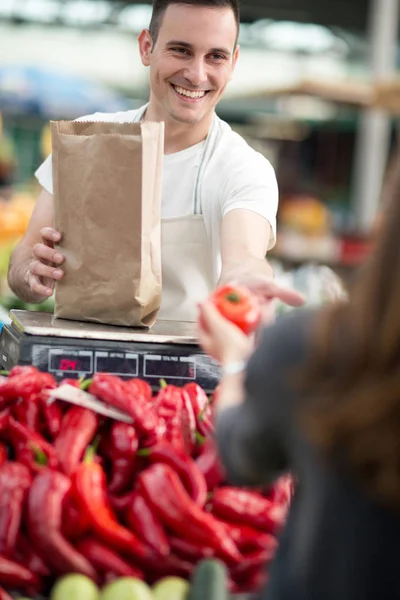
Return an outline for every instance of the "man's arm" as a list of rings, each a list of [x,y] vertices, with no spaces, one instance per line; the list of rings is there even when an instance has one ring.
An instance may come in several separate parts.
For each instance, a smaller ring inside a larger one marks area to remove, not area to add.
[[[222,268],[220,283],[225,283],[247,274],[260,274],[273,278],[273,271],[266,258],[271,229],[270,225],[267,219],[253,211],[245,209],[235,209],[230,211],[224,216],[222,221],[221,242]]]
[[[53,196],[43,189],[38,198],[24,237],[14,250],[11,256],[8,274],[8,282],[10,287],[15,294],[26,302],[39,303],[46,299],[53,293],[54,283],[63,276],[63,271],[58,267],[64,260],[62,255],[54,249],[54,243],[60,240],[60,234],[53,229],[54,211]]]
[[[263,320],[267,323],[273,320],[275,311],[273,300],[277,298],[292,306],[301,306],[304,302],[304,297],[296,291],[280,287],[273,279],[273,271],[266,258],[271,229],[270,223],[262,215],[247,209],[233,209],[224,216],[222,221],[221,242],[222,270],[219,284],[236,283],[241,284],[249,288],[259,299],[263,309]]]

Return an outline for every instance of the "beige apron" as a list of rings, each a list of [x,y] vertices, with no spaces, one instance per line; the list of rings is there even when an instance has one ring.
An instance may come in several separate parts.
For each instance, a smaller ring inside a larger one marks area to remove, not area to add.
[[[206,140],[197,174],[193,200],[194,208],[194,214],[175,218],[162,218],[161,223],[162,296],[162,300],[158,318],[163,320],[186,321],[197,321],[197,306],[198,302],[205,299],[215,287],[211,250],[201,210],[200,190],[201,178],[206,164],[212,151],[212,147],[216,140],[215,118],[210,133]],[[147,104],[136,114],[135,121],[141,120],[147,108]]]

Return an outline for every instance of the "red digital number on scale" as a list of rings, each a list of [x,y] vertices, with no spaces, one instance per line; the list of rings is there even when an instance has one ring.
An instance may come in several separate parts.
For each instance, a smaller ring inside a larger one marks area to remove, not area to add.
[[[70,359],[64,358],[60,360],[59,369],[63,371],[76,371],[78,366],[78,360],[74,359]]]

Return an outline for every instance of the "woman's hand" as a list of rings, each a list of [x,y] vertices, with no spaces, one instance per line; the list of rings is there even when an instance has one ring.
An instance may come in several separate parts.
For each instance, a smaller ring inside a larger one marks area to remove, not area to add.
[[[199,343],[205,352],[220,363],[225,364],[229,362],[233,362],[246,360],[252,352],[254,344],[253,338],[246,335],[235,325],[223,317],[215,307],[211,301],[207,301],[199,305],[199,315],[197,326]]]

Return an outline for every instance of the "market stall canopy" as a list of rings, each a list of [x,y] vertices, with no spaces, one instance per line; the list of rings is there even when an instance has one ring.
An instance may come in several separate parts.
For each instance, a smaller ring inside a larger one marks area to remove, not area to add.
[[[367,30],[370,0],[326,0],[322,1],[314,0],[241,0],[242,21],[251,22],[261,19],[270,19],[296,21],[306,23],[313,23],[362,32]],[[76,13],[78,19],[90,14],[95,21],[113,24],[128,5],[137,5],[150,4],[149,0],[74,0],[6,0],[2,0],[0,8],[0,17],[4,17],[22,21],[37,20],[44,13],[50,15],[50,21],[54,18],[59,26],[64,23],[70,25],[69,19],[71,15]]]
[[[72,118],[98,111],[113,112],[128,108],[126,101],[121,97],[102,86],[72,75],[62,74],[56,70],[34,66],[14,65],[0,66],[0,111],[5,113],[38,115],[47,118]]]

